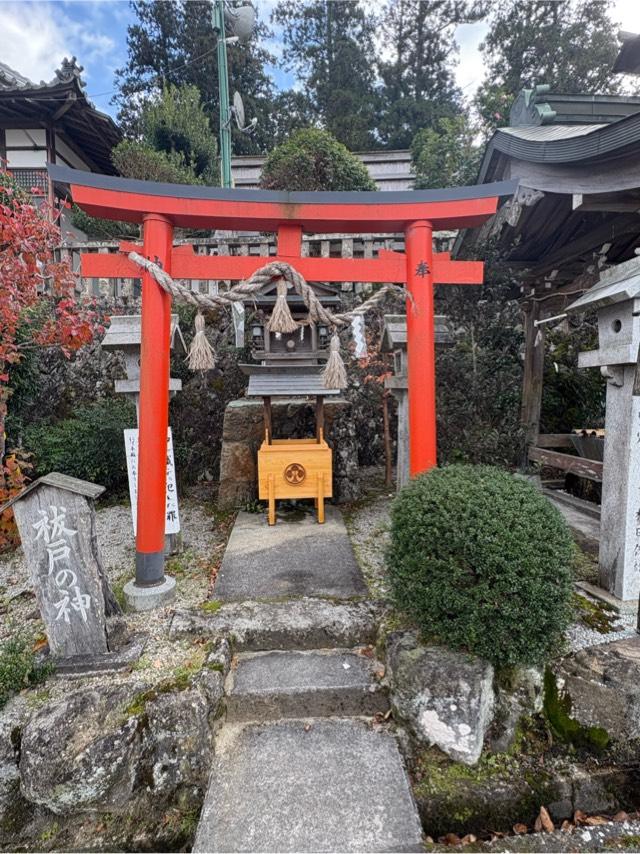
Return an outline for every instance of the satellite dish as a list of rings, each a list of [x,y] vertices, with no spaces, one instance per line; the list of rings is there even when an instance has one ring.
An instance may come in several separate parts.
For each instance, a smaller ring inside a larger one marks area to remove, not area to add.
[[[235,91],[233,97],[233,111],[236,122],[239,129],[243,130],[245,123],[245,112],[242,98],[239,92]]]
[[[234,117],[238,128],[242,133],[251,134],[257,125],[257,119],[255,116],[248,125],[245,125],[245,112],[242,98],[239,92],[235,91],[233,97],[233,103],[231,109],[231,111]]]
[[[230,27],[234,36],[241,41],[247,41],[254,32],[256,20],[256,14],[254,8],[249,5],[238,7],[225,7],[225,18]]]

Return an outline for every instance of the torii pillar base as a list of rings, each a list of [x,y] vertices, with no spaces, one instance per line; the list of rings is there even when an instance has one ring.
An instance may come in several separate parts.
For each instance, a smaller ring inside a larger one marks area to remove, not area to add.
[[[124,587],[124,594],[127,611],[142,612],[164,607],[174,602],[176,597],[176,581],[173,577],[165,575],[163,581],[159,584],[151,586],[138,586],[134,580],[129,581]]]

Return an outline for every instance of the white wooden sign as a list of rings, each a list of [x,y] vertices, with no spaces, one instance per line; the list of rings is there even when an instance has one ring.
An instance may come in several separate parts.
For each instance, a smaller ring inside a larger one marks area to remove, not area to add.
[[[180,530],[179,512],[171,429],[169,426],[167,438],[167,486],[165,534],[177,534]],[[134,535],[137,528],[137,492],[138,470],[138,429],[125,429],[124,432],[127,462],[129,487]]]

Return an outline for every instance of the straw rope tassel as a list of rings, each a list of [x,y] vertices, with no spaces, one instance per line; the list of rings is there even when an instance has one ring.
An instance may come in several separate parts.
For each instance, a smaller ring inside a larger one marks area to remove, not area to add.
[[[330,343],[330,354],[322,375],[323,384],[325,388],[336,389],[343,389],[347,387],[348,381],[346,370],[343,360],[340,353],[340,339],[338,333],[334,330]]]
[[[294,332],[298,329],[298,325],[292,316],[287,301],[287,283],[284,278],[280,278],[277,283],[277,297],[272,314],[267,325],[268,330],[275,333],[289,333]]]
[[[212,369],[215,364],[215,353],[205,334],[205,318],[199,310],[195,318],[195,334],[190,346],[189,352],[187,358],[190,370],[195,371],[199,370],[204,371]]]

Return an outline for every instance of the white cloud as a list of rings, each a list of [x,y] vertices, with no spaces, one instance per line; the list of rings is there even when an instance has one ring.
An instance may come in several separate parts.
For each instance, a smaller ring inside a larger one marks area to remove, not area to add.
[[[488,30],[488,24],[484,21],[472,24],[462,24],[457,27],[455,33],[455,39],[459,47],[459,62],[456,68],[456,80],[465,97],[471,97],[480,84],[484,75],[484,64],[482,56],[478,49]]]
[[[101,3],[84,3],[82,20],[74,20],[64,11],[63,4],[42,2],[10,2],[1,3],[3,41],[0,59],[22,74],[36,82],[51,80],[64,57],[76,56],[85,69],[84,78],[91,82],[92,68],[108,61],[116,46],[113,39],[99,26],[95,14],[100,11]]]

